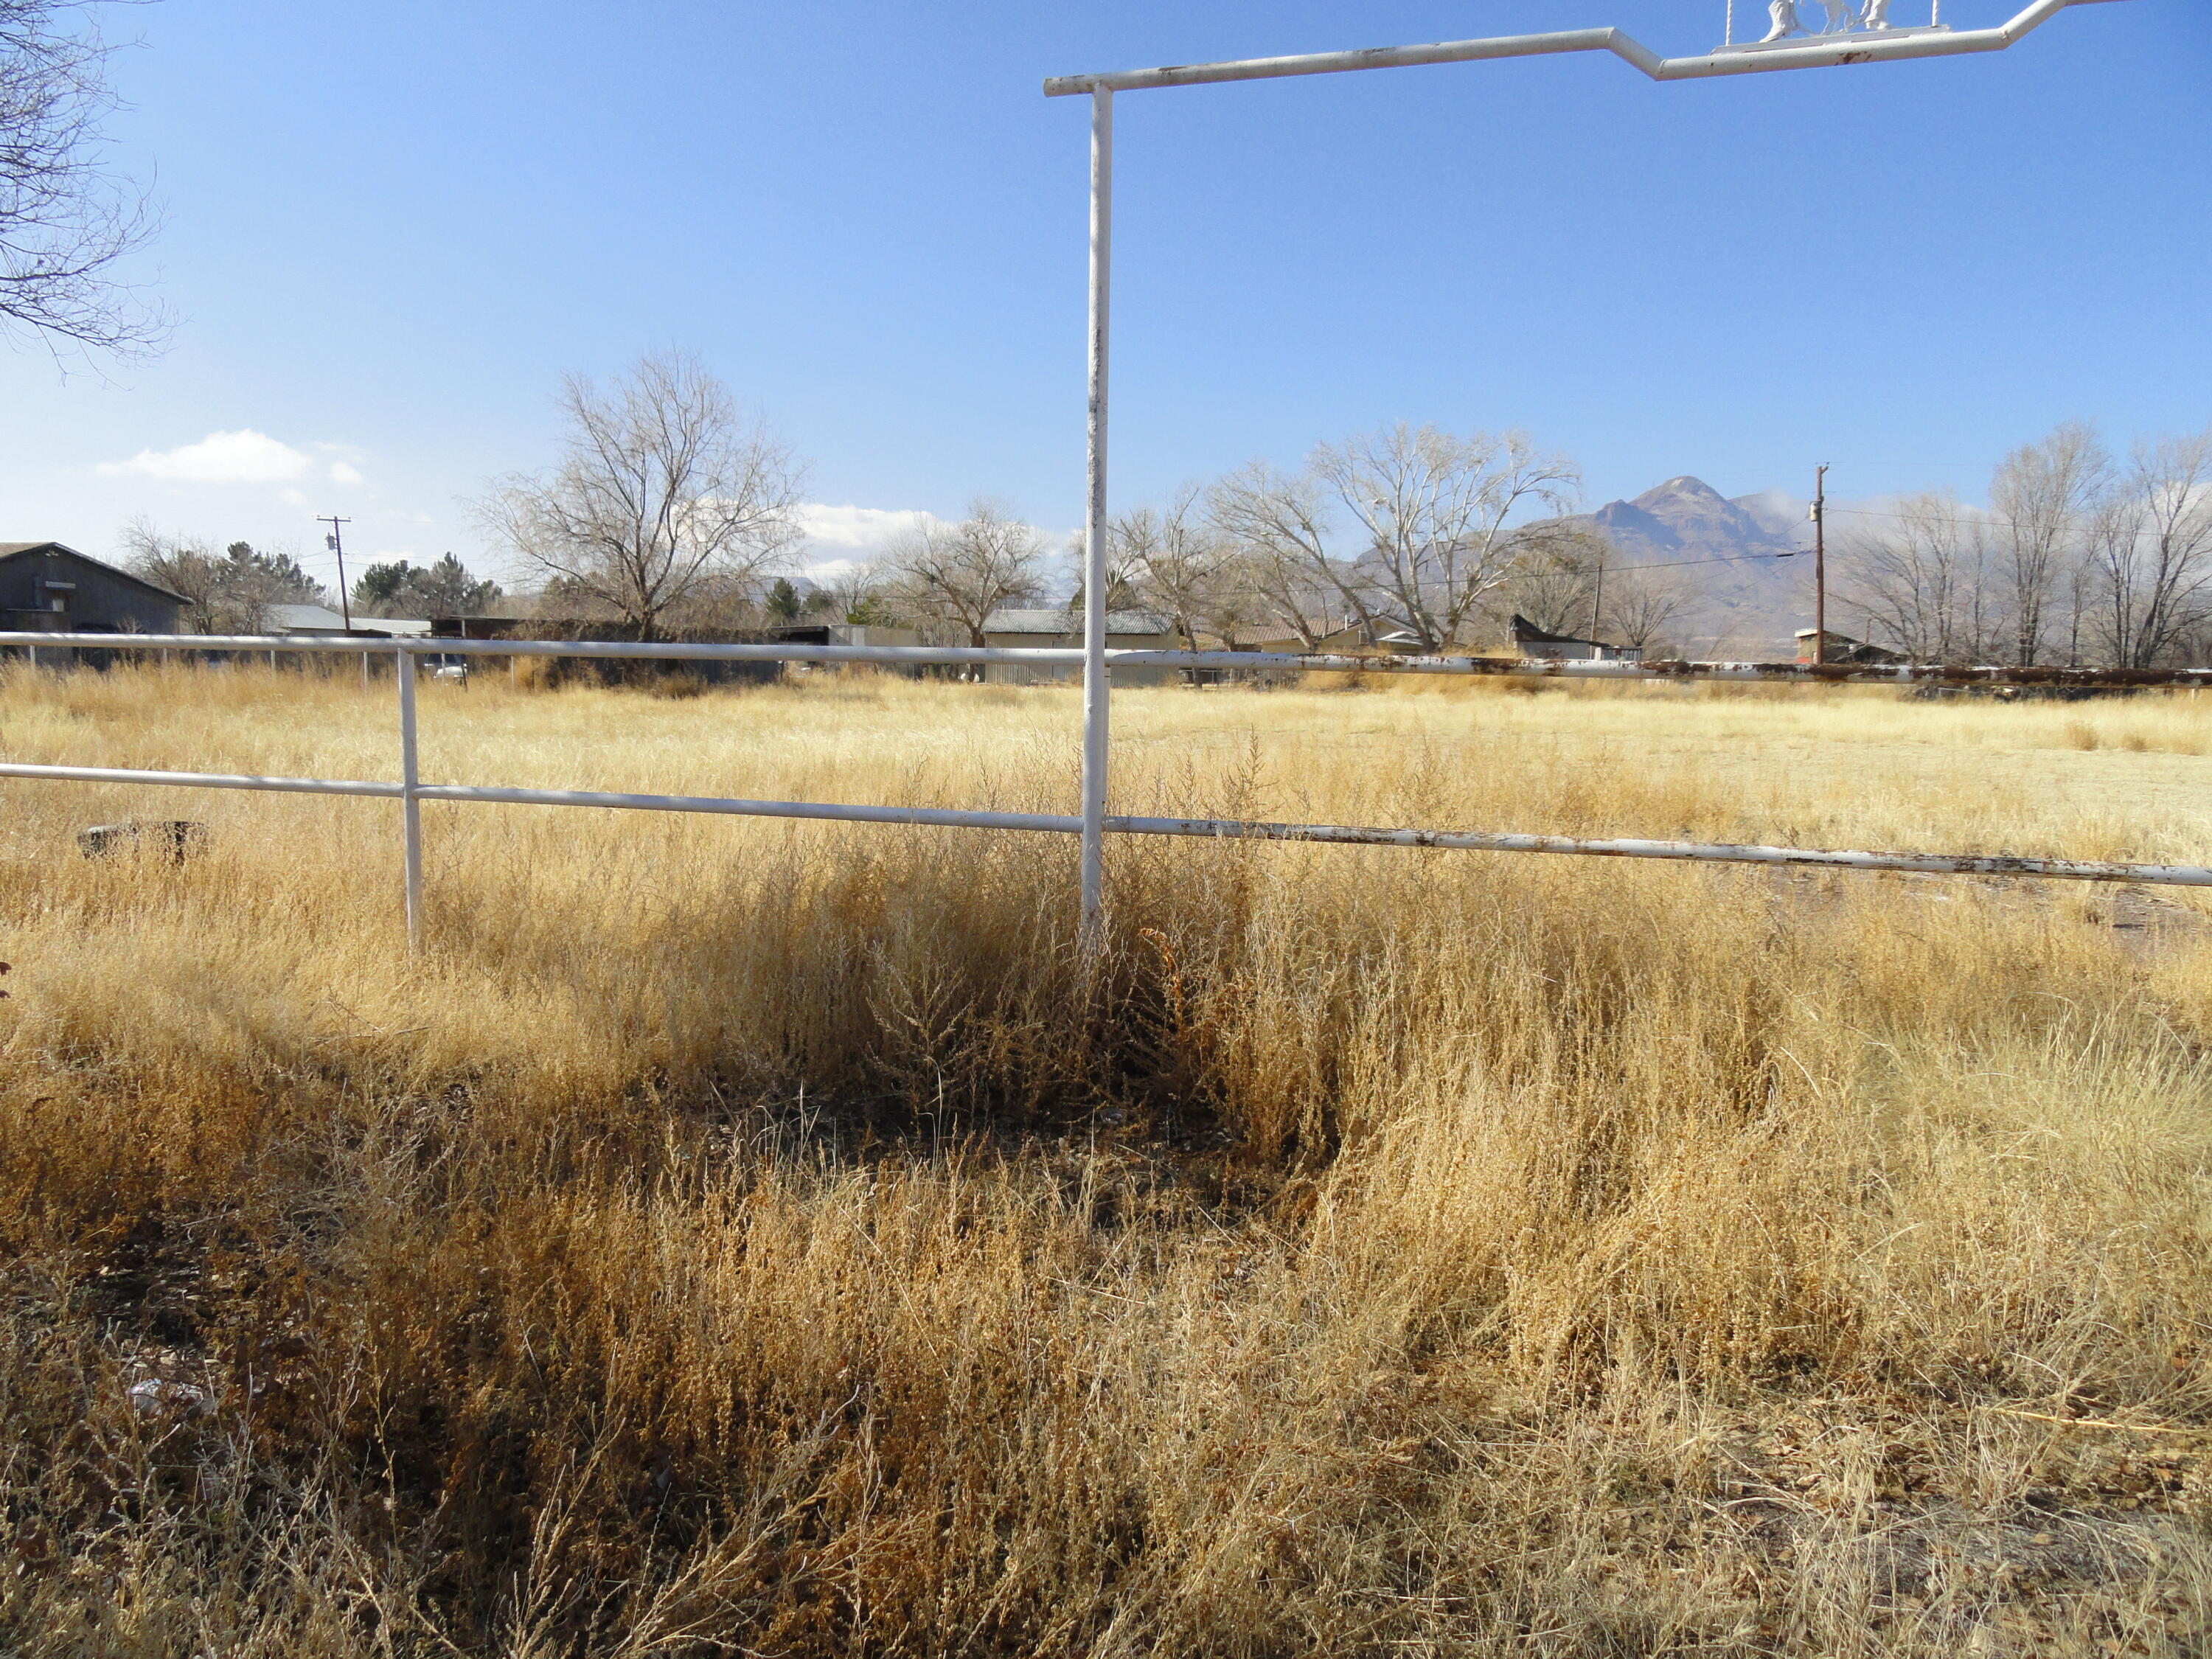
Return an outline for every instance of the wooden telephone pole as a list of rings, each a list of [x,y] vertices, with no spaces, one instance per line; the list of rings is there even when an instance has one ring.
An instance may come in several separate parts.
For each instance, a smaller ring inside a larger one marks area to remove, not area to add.
[[[330,533],[326,537],[326,547],[336,554],[337,562],[338,586],[345,630],[349,634],[351,630],[349,597],[347,587],[343,561],[342,526],[351,520],[333,516],[322,516],[316,520],[331,526]]]

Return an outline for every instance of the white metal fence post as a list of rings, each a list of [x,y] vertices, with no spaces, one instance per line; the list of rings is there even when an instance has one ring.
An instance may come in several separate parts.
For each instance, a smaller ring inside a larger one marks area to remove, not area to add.
[[[1094,958],[1102,943],[1104,902],[1103,840],[1109,768],[1110,678],[1105,657],[1107,627],[1107,468],[1111,220],[1113,92],[1101,87],[1092,92],[1092,112],[1086,538],[1085,568],[1084,744],[1081,789],[1081,939],[1085,958]]]
[[[422,876],[416,732],[416,675],[414,659],[407,646],[400,644],[393,657],[398,685],[400,730],[405,911],[409,953],[419,953],[422,946]]]

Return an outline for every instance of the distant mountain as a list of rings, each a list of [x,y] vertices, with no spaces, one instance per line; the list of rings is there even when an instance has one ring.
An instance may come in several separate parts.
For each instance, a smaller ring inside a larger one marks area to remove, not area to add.
[[[1793,556],[1811,545],[1805,501],[1776,490],[1729,500],[1693,476],[1670,479],[1631,501],[1613,501],[1593,512],[1561,520],[1566,526],[1603,534],[1612,544],[1623,566],[1681,567],[1680,576],[1692,599],[1671,630],[1683,649],[1698,657],[1774,659],[1794,652],[1796,629],[1809,625],[1813,602],[1811,560]]]

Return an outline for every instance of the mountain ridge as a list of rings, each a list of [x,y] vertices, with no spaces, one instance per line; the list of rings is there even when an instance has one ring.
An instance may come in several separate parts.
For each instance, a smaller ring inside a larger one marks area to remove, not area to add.
[[[1809,623],[1813,605],[1811,561],[1796,558],[1812,544],[1805,501],[1775,489],[1729,499],[1692,475],[1678,475],[1630,500],[1614,500],[1590,512],[1558,520],[1561,526],[1602,535],[1612,546],[1620,570],[1682,568],[1686,605],[1669,630],[1676,646],[1695,658],[1783,658],[1794,654],[1796,629]]]

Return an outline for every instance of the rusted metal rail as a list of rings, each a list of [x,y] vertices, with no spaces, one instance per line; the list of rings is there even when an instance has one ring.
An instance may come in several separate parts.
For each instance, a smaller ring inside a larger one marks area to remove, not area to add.
[[[2212,686],[2212,669],[2137,669],[1939,664],[1875,665],[1668,659],[1648,661],[1505,659],[1467,655],[1299,653],[1223,651],[1150,651],[1124,649],[1107,652],[1109,665],[1178,667],[1205,670],[1434,675],[1601,681],[1710,681],[1740,683],[2037,687],[2059,689],[2124,690]]]

